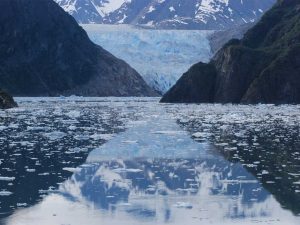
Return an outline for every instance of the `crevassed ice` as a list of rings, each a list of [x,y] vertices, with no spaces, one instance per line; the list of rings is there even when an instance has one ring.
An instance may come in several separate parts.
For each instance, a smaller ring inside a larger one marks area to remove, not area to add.
[[[209,42],[207,38],[211,31],[183,30],[156,30],[144,29],[128,25],[82,25],[87,32],[91,40],[98,44],[119,58],[123,59],[139,72],[150,86],[163,93],[165,93],[170,87],[174,85],[181,75],[185,72],[194,64],[200,61],[204,62],[208,62],[212,55]]]

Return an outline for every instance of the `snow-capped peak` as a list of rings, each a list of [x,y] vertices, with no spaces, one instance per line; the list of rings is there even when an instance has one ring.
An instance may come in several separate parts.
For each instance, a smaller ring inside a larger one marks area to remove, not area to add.
[[[63,9],[75,17],[78,22],[86,24],[92,23],[105,24],[127,24],[149,26],[157,28],[178,29],[224,29],[238,25],[255,21],[268,9],[274,4],[276,0],[188,0],[190,1],[182,0],[55,0]]]

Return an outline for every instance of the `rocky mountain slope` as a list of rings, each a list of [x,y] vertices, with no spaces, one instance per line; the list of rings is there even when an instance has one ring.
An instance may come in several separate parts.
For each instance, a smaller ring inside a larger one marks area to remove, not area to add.
[[[242,39],[245,33],[257,23],[255,22],[253,23],[249,23],[243,24],[239,26],[236,26],[232,28],[228,28],[227,30],[223,30],[215,31],[210,35],[209,34],[208,41],[209,39],[212,54],[214,54],[223,47],[224,43],[225,44],[232,39]]]
[[[73,16],[80,23],[87,24],[92,23],[115,24],[124,24],[141,25],[155,28],[166,29],[208,29],[219,30],[255,21],[268,9],[275,3],[275,0],[187,0],[100,0],[55,0],[62,8]]]
[[[247,32],[242,40],[232,40],[225,45],[215,56],[209,64],[199,63],[195,65],[186,73],[182,77],[161,100],[163,102],[200,102],[241,103],[300,103],[300,0],[278,0],[275,6],[263,16],[261,20],[251,29]]]
[[[86,33],[76,22],[71,16],[66,13],[53,0],[0,0],[0,7],[0,84],[1,88],[14,95],[23,96],[42,96],[73,95],[96,96],[152,96],[156,94],[144,81],[136,71],[123,61],[115,57],[107,51],[91,42]]]

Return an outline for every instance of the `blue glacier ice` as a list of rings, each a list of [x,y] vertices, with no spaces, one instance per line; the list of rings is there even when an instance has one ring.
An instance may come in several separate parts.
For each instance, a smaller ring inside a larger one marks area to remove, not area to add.
[[[200,61],[204,62],[208,62],[212,55],[209,41],[207,37],[213,31],[187,30],[158,30],[144,29],[128,25],[98,25],[93,24],[89,25],[82,25],[87,32],[92,41],[101,46],[119,58],[123,59],[139,72],[150,86],[164,94],[170,87],[174,85],[181,75],[188,70],[190,66]]]

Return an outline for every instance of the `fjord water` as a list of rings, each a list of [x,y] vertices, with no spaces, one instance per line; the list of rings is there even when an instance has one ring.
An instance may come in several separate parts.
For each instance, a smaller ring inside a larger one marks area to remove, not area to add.
[[[74,98],[18,98],[19,108],[0,112],[1,125],[0,130],[0,206],[1,224],[25,225],[44,224],[131,224],[284,224],[300,224],[300,126],[300,106],[294,105],[275,106],[271,105],[209,105],[159,104],[157,98]]]

